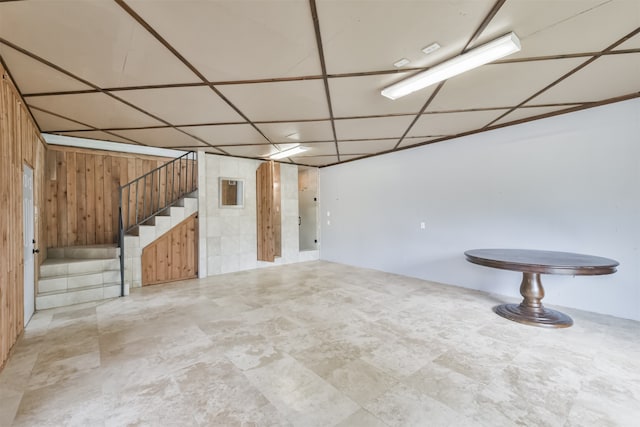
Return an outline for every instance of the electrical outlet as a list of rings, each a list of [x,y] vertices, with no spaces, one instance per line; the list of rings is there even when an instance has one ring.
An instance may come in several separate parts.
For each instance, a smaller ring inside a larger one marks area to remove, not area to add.
[[[421,222],[420,225],[420,229],[424,230],[425,228],[426,230],[426,226],[425,222]]]

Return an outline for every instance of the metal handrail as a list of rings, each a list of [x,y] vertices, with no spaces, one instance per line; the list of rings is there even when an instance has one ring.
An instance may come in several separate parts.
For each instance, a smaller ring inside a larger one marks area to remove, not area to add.
[[[146,173],[119,188],[119,236],[120,258],[121,296],[124,296],[124,235],[168,208],[186,195],[197,189],[197,160],[195,152],[191,151]],[[126,204],[122,199],[126,193]],[[134,195],[132,199],[132,190],[135,186]],[[133,204],[136,209],[131,209]],[[142,191],[139,190],[142,183]]]

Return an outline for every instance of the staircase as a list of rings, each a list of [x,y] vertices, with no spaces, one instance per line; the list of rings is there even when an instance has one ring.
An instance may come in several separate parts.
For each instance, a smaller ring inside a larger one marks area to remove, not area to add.
[[[130,287],[141,287],[141,263],[142,249],[190,216],[198,210],[197,187],[197,160],[195,152],[188,152],[120,187],[119,208],[119,233],[118,244],[52,248],[48,248],[48,259],[41,264],[36,297],[36,309],[40,310],[112,298],[127,295]]]
[[[46,309],[117,297],[121,292],[119,257],[119,248],[114,244],[112,245],[102,245],[55,248],[48,248],[48,259],[41,265],[36,298],[36,310]]]

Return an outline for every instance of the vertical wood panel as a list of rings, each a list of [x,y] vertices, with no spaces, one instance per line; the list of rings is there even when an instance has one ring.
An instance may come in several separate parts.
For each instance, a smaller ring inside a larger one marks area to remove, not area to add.
[[[279,179],[280,181],[280,165],[272,161],[263,163],[259,166],[256,172],[256,191],[257,213],[257,259],[264,261],[273,262],[276,256],[281,256],[281,220],[280,205],[281,201]]]
[[[39,132],[24,107],[17,91],[2,67],[0,65],[0,73],[2,77],[0,84],[0,368],[4,365],[11,349],[24,328],[24,280],[23,235],[23,172],[24,164],[28,164],[34,171],[34,202],[36,214],[34,228],[36,242],[46,248],[47,230],[50,223],[47,213],[54,205],[55,201],[44,198],[45,176],[55,177],[54,171],[45,168],[46,146],[40,139]],[[37,279],[37,268],[46,257],[46,250],[35,257],[35,276]]]
[[[198,268],[197,243],[196,233],[198,217],[195,213],[151,244],[143,249],[142,258],[142,282],[143,286],[197,277]]]
[[[50,247],[59,247],[90,244],[118,243],[118,221],[119,187],[131,181],[141,174],[149,172],[171,159],[112,152],[107,152],[56,146],[49,148],[49,155],[43,157],[46,167],[45,203],[51,210],[44,229]],[[153,188],[153,204],[157,207],[159,194],[164,187],[164,183],[152,183],[150,177],[146,184],[147,198],[144,203],[147,217],[150,213],[151,192]],[[127,197],[131,208],[129,215],[130,221],[135,221],[135,189],[130,195],[125,192],[124,208],[126,217]],[[141,218],[143,205],[142,200],[138,206]],[[142,183],[139,188],[141,197],[144,189]]]

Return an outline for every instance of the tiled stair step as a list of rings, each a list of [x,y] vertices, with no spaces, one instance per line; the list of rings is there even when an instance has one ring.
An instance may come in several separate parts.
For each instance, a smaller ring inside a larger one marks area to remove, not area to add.
[[[106,271],[56,276],[51,276],[38,280],[38,295],[50,292],[60,292],[69,291],[90,286],[102,286],[106,284],[120,281],[120,270],[104,270]]]
[[[39,293],[36,297],[36,309],[39,310],[64,306],[119,297],[121,294],[121,286],[120,282],[112,282],[99,285],[87,286],[71,290],[59,291],[54,291],[43,293]]]
[[[66,258],[81,259],[96,259],[117,258],[119,255],[119,248],[114,244],[106,244],[102,245],[76,246],[56,248],[47,248],[47,255],[48,259],[62,259]]]
[[[102,272],[108,270],[119,270],[119,257],[105,259],[77,259],[73,258],[53,259],[47,259],[40,267],[40,279],[59,276],[71,275]]]

